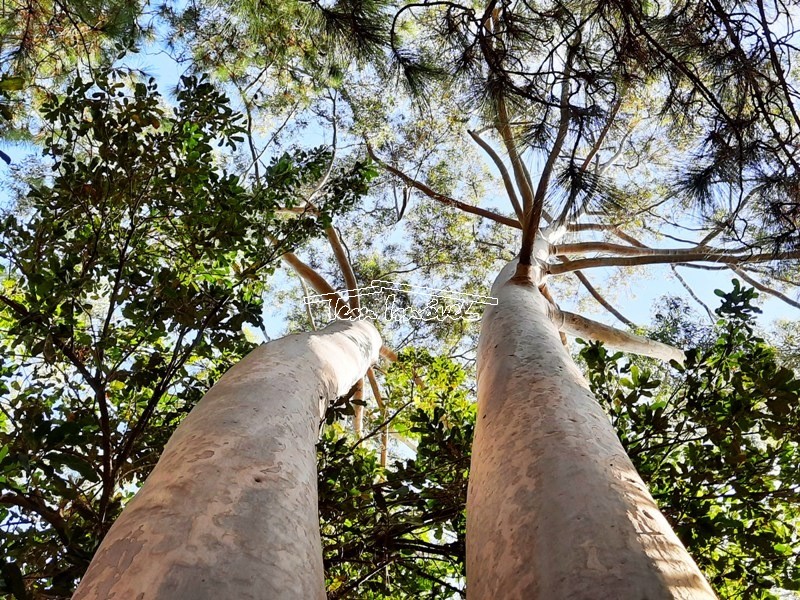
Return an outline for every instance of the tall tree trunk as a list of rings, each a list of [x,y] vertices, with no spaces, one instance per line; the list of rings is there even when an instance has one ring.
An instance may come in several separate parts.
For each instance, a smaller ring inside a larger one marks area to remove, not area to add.
[[[221,378],[176,429],[155,469],[105,537],[75,595],[74,599],[122,600],[325,599],[317,498],[317,470],[315,445],[322,416],[329,400],[347,393],[377,358],[381,342],[376,329],[365,321],[339,321],[317,332],[288,336],[257,348]]]
[[[499,303],[488,307],[483,318],[478,354],[478,412],[467,503],[467,587],[469,599],[536,600],[582,599],[653,600],[670,598],[715,599],[713,591],[664,518],[626,454],[609,421],[560,340],[556,327],[548,318],[547,302],[534,284],[509,280],[515,268],[514,262],[502,271],[492,290]]]

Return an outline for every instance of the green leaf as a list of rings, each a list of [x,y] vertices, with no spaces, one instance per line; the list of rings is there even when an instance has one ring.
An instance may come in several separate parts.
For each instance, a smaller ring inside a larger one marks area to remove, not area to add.
[[[100,477],[91,463],[81,457],[73,455],[61,453],[49,453],[46,457],[51,464],[63,466],[76,472],[86,479],[95,483],[100,481]]]
[[[8,92],[11,91],[19,91],[23,89],[25,83],[25,79],[20,76],[11,76],[0,79],[0,91]]]

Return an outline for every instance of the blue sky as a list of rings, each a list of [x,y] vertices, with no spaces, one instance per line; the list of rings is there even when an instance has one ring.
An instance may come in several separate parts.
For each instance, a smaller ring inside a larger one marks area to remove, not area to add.
[[[677,294],[685,298],[699,314],[704,315],[703,309],[689,297],[673,276],[669,266],[655,265],[638,271],[647,276],[634,276],[627,283],[627,289],[615,286],[616,296],[612,302],[623,314],[638,324],[648,324],[651,320],[654,304],[664,294]],[[169,91],[175,87],[183,70],[158,44],[152,44],[143,48],[141,53],[129,56],[124,60],[127,66],[140,69],[157,79],[161,93],[168,97]],[[681,268],[680,273],[703,301],[713,310],[719,303],[719,299],[714,293],[715,289],[729,290],[732,286],[731,280],[735,275],[729,271],[705,271]],[[800,311],[775,298],[762,295],[763,316],[759,319],[765,328],[776,319],[798,320]],[[1,148],[11,156],[13,162],[19,165],[39,153],[36,148],[26,144],[6,144]],[[266,328],[270,336],[280,335],[283,331],[285,310],[272,308],[265,315],[268,320]],[[617,325],[614,318],[592,300],[582,304],[584,311],[594,318]],[[9,167],[0,161],[0,207],[8,204],[8,193],[4,187],[12,173]],[[586,272],[596,287],[602,288],[609,269],[596,269]],[[274,282],[278,288],[297,284],[296,277],[279,272]],[[310,139],[319,137],[319,144],[329,133],[325,131],[312,128],[304,132],[303,143],[307,145]],[[578,303],[575,298],[558,298],[559,304],[567,310],[576,310]],[[488,206],[496,208],[503,205],[501,199],[489,199]],[[402,228],[398,226],[398,230],[392,237],[402,237]],[[677,243],[662,243],[663,246],[676,247]],[[531,171],[536,173],[536,164],[530,164]],[[489,168],[496,173],[492,164]]]

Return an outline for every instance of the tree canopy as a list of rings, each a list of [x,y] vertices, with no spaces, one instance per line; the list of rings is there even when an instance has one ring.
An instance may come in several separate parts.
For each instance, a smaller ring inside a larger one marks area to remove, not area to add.
[[[3,276],[2,303],[3,480],[4,572],[7,589],[20,597],[45,593],[68,596],[96,547],[122,506],[149,472],[173,429],[219,375],[254,345],[241,334],[244,323],[259,327],[268,275],[283,252],[320,233],[327,222],[363,194],[372,172],[363,162],[335,170],[320,195],[316,214],[287,220],[278,213],[293,206],[318,182],[332,157],[322,148],[277,156],[255,188],[215,161],[215,146],[234,148],[243,141],[243,118],[206,79],[185,76],[173,111],[161,106],[155,82],[128,84],[121,73],[109,73],[106,78],[71,83],[64,96],[43,105],[42,117],[50,128],[44,144],[55,173],[31,184],[30,191],[3,218],[2,248]],[[20,587],[23,567],[27,586]]]
[[[365,0],[252,2],[16,4],[0,13],[0,154],[6,190],[0,204],[0,593],[19,599],[70,597],[104,535],[149,473],[174,429],[223,372],[261,342],[283,332],[318,328],[326,318],[300,298],[315,292],[356,313],[358,297],[340,292],[378,280],[486,295],[497,267],[513,258],[544,271],[551,311],[591,387],[660,507],[721,598],[773,598],[779,590],[799,590],[800,394],[797,364],[799,153],[796,7],[767,0],[682,2],[617,1],[467,2]],[[463,317],[448,320],[380,322],[384,358],[351,393],[329,406],[318,446],[320,519],[328,598],[456,598],[465,596],[465,504],[475,418],[477,321]],[[670,293],[655,304],[652,322],[627,318],[626,292],[647,286]],[[179,81],[167,81],[137,65],[155,55],[184,71]],[[772,331],[758,309],[768,298],[789,316]],[[21,166],[13,149],[22,142],[42,156]],[[402,306],[420,302],[413,294],[400,294]],[[602,323],[585,316],[600,307]]]

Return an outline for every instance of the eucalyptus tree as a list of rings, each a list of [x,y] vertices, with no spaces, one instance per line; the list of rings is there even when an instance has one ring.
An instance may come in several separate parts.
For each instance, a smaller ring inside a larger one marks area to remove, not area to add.
[[[755,334],[755,291],[737,285],[723,294],[711,325],[678,297],[662,298],[653,306],[656,316],[648,329],[650,336],[686,347],[686,365],[678,370],[655,360],[611,352],[599,342],[581,344],[578,357],[594,394],[609,416],[622,443],[667,518],[721,598],[775,599],[800,586],[797,495],[800,478],[797,462],[800,439],[797,375],[780,365],[780,351]],[[378,451],[360,440],[354,442],[333,415],[320,445],[320,503],[329,597],[384,598],[463,597],[466,482],[476,412],[467,387],[472,379],[453,361],[406,350],[387,372],[385,402],[416,400],[408,415],[398,412],[391,426],[420,442],[414,458],[397,456],[387,470],[380,467]],[[413,372],[420,373],[426,388],[414,387]],[[426,530],[434,534],[419,539]]]
[[[29,183],[28,193],[3,210],[0,240],[0,343],[0,408],[0,505],[3,593],[20,598],[69,596],[126,502],[151,471],[174,428],[220,375],[255,346],[241,333],[244,326],[259,328],[268,278],[283,253],[324,230],[334,214],[347,209],[364,192],[372,172],[362,163],[328,169],[330,154],[322,148],[274,157],[257,187],[228,168],[216,145],[235,152],[245,131],[245,120],[206,78],[186,77],[178,88],[175,108],[166,107],[153,82],[131,81],[126,72],[113,71],[89,81],[74,80],[61,99],[54,94],[43,110],[44,146],[51,173]],[[317,212],[287,220],[280,211],[298,204],[315,188]],[[312,437],[306,450],[314,474]],[[317,185],[325,171],[329,175],[324,186]]]
[[[248,118],[249,169],[258,180],[264,167],[256,127],[259,111],[293,108],[293,95],[299,93],[306,108],[330,101],[332,122],[346,125],[348,143],[363,138],[366,151],[400,184],[400,201],[381,210],[408,219],[416,207],[408,198],[423,195],[440,206],[433,219],[418,218],[411,243],[432,251],[465,221],[448,217],[456,210],[495,224],[478,230],[499,254],[519,257],[501,272],[494,289],[501,304],[485,313],[479,349],[479,411],[473,464],[467,541],[469,593],[481,597],[613,595],[619,597],[713,594],[665,522],[563,346],[559,331],[607,341],[623,349],[681,362],[682,350],[594,322],[557,308],[558,278],[573,274],[593,297],[630,325],[585,275],[591,269],[656,265],[735,270],[741,278],[791,302],[775,276],[792,281],[796,216],[782,200],[795,194],[796,95],[790,59],[793,52],[791,18],[780,5],[699,3],[652,4],[563,2],[467,4],[432,2],[390,5],[352,0],[348,2],[241,4],[222,20],[214,7],[192,6],[173,21],[194,47],[191,54],[202,66],[216,65],[222,76],[239,90]],[[454,149],[474,141],[497,173],[507,197],[502,209],[487,204],[485,190],[460,176],[475,165],[448,167]],[[370,273],[368,254],[348,266],[341,236],[329,234],[332,255],[347,282]],[[334,287],[293,253],[282,256],[318,292],[333,296]],[[344,69],[340,59],[358,48],[372,62],[364,69]],[[394,70],[404,75],[413,99],[387,84]],[[307,215],[319,208],[313,198],[287,211]],[[416,104],[418,118],[388,121]],[[699,202],[703,213],[674,218]],[[387,43],[391,60],[384,64],[377,49]],[[464,256],[452,262],[471,274]],[[310,27],[287,28],[292,19]]]
[[[460,98],[478,109],[470,135],[497,166],[516,219],[458,202],[384,160],[385,169],[434,200],[521,229],[518,258],[502,270],[491,292],[500,302],[485,313],[478,350],[478,412],[468,499],[467,550],[468,593],[476,597],[713,597],[713,593],[659,511],[558,337],[558,330],[608,342],[627,350],[681,363],[683,352],[560,310],[548,287],[555,277],[572,272],[600,300],[584,272],[594,268],[667,264],[729,268],[754,281],[743,269],[758,264],[774,265],[799,258],[792,209],[775,197],[792,197],[798,128],[795,83],[791,69],[791,17],[781,5],[747,4],[738,10],[715,3],[677,3],[668,7],[606,3],[490,3],[481,7],[437,2],[403,6],[395,16],[390,37],[398,59],[437,54],[453,63],[452,86],[465,82]],[[676,222],[668,214],[697,200],[705,203],[711,218],[694,223]],[[681,246],[654,247],[641,241],[649,229],[680,240]],[[495,132],[509,166],[482,136],[486,130]],[[534,178],[522,154],[530,147],[536,157]],[[694,236],[671,231],[663,225],[693,230]],[[606,239],[586,239],[601,231]],[[380,162],[380,150],[367,147]],[[674,185],[661,187],[660,177]]]

